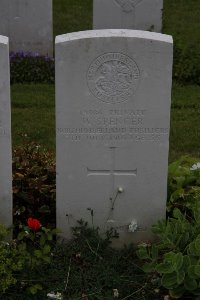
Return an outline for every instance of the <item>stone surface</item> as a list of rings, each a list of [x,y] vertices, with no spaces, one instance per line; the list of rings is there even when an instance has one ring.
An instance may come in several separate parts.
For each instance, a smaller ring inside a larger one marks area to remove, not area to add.
[[[99,226],[103,232],[110,227],[114,227],[120,234],[119,244],[151,239],[150,227],[157,219],[165,217],[166,203],[168,158],[171,90],[172,66],[172,37],[165,35],[142,31],[116,30],[103,30],[80,32],[63,35],[56,37],[56,116],[57,138],[57,225],[62,231],[65,237],[70,237],[70,227],[75,225],[77,220],[82,219],[88,221],[90,225]]]
[[[93,0],[93,29],[104,29],[108,28],[113,29],[130,29],[145,30],[157,32],[162,32],[162,18],[163,0]]]
[[[12,166],[11,143],[11,122],[10,99],[10,83],[9,60],[9,55],[8,38],[0,35],[0,149],[1,147],[0,156],[0,211],[0,223],[10,227],[12,224]]]
[[[53,52],[53,36],[52,13],[52,0],[0,0],[0,34],[8,36],[10,41],[10,51],[26,51],[37,52],[43,55],[47,55],[52,56]]]

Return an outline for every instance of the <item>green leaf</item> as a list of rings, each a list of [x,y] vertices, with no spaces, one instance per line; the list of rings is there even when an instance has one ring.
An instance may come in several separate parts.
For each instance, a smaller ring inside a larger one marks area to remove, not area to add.
[[[45,262],[50,263],[51,262],[51,258],[48,256],[43,256],[42,258]]]
[[[51,241],[52,239],[53,238],[51,233],[48,233],[47,236],[48,241]]]
[[[171,273],[173,272],[175,268],[174,269],[174,265],[173,265],[169,262],[165,262],[158,264],[156,267],[156,271],[160,273],[160,274],[165,273],[163,274],[167,273]]]
[[[195,290],[196,288],[197,290],[197,281],[194,279],[189,278],[191,277],[186,277],[184,283],[184,287],[185,285],[186,290],[191,291]]]
[[[188,243],[188,241],[190,237],[190,236],[189,232],[183,232],[185,233],[181,234],[179,242],[177,245],[181,249],[185,248]]]
[[[153,271],[155,271],[156,263],[154,262],[150,262],[152,263],[148,263],[144,264],[142,268],[145,273],[155,272]]]
[[[51,251],[51,247],[49,245],[45,245],[42,251],[44,253],[42,254],[47,254]]]
[[[22,240],[26,235],[27,234],[23,231],[19,233],[17,237],[18,240]]]
[[[51,231],[52,236],[53,235],[57,235],[55,234],[61,233],[61,230],[57,228],[53,229]]]
[[[164,274],[162,278],[161,283],[164,287],[168,289],[172,289],[176,287],[177,287],[177,276],[176,272],[175,272],[168,274]]]
[[[173,299],[178,299],[182,297],[184,293],[185,289],[183,286],[180,286],[172,290],[169,290],[169,293],[170,297],[175,298]]]
[[[42,286],[40,284],[36,284],[32,286],[27,289],[27,291],[33,295],[34,295],[39,291],[37,290],[42,290]]]
[[[194,268],[194,271],[196,275],[200,278],[200,265],[196,265]]]
[[[36,250],[35,249],[34,254],[37,258],[41,258],[42,256],[43,255],[41,250]]]
[[[178,208],[175,208],[173,211],[173,217],[177,219],[181,219],[182,221],[183,217],[183,216],[181,212]]]
[[[179,285],[184,281],[185,277],[185,272],[184,271],[181,271],[177,272],[177,282]]]
[[[154,243],[151,248],[152,259],[154,260],[158,258],[158,248]]]
[[[188,251],[187,250],[188,254],[190,254],[194,256],[199,256],[199,253],[196,248],[195,242],[193,242],[189,244]]]
[[[48,205],[44,205],[42,206],[37,210],[41,213],[50,213],[50,209]]]
[[[191,265],[190,267],[189,265],[188,272],[188,276],[192,279],[196,279],[199,277],[196,275],[195,268],[196,265]]]
[[[195,247],[197,251],[200,251],[200,239],[198,236],[197,239],[195,241]]]
[[[189,256],[185,255],[184,257],[183,255],[183,269],[186,270],[188,269],[191,264],[191,261]]]
[[[139,250],[136,251],[138,252],[136,252],[139,258],[142,259],[149,259],[150,257],[147,250],[147,247],[140,246]]]
[[[43,247],[45,245],[46,239],[45,235],[43,233],[40,238],[40,246]]]
[[[182,267],[183,263],[183,257],[182,252],[181,254],[180,252],[176,254],[173,259],[173,262],[177,271]]]
[[[164,220],[158,220],[158,222],[154,225],[152,227],[152,231],[153,233],[158,235],[159,236],[163,234],[164,232],[165,234],[166,226],[166,220],[162,219]]]
[[[180,198],[183,198],[184,196],[184,188],[183,190],[182,185],[184,182],[185,178],[183,177],[178,177],[180,178],[176,178],[177,182],[177,188],[180,188],[178,189],[172,193],[170,198],[170,202],[172,202],[172,203]]]

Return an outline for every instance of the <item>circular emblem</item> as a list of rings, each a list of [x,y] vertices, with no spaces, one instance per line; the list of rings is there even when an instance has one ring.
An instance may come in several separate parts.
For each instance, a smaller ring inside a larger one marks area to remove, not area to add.
[[[134,93],[137,87],[139,80],[140,75],[138,67],[134,60],[126,55],[119,53],[107,53],[101,56],[100,56],[93,61],[88,70],[87,74],[87,78],[88,86],[93,95],[104,102],[111,103],[111,104],[123,102],[128,100]]]

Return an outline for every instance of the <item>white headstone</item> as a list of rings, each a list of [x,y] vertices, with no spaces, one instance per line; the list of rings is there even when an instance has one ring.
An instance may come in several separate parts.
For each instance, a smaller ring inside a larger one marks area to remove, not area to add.
[[[92,221],[104,231],[111,226],[120,233],[119,244],[138,241],[151,238],[150,227],[157,219],[165,217],[166,205],[168,159],[172,65],[173,52],[171,36],[142,31],[126,30],[98,30],[92,31],[80,32],[57,36],[56,41],[56,109],[57,143],[57,225],[62,231],[65,237],[70,237],[70,227],[75,225],[77,220],[83,219],[91,225]]]
[[[10,43],[10,51],[23,51],[38,52],[39,54],[52,56],[53,52],[53,36],[52,13],[52,0],[0,0],[0,33],[9,37]]]
[[[8,38],[0,35],[0,149],[1,147],[0,156],[0,223],[7,226],[12,226],[12,166],[11,143],[11,121],[10,98],[10,83],[9,60],[9,53]]]
[[[113,29],[130,29],[145,30],[157,32],[162,32],[162,18],[163,0],[93,0],[93,29],[104,29],[108,28]]]

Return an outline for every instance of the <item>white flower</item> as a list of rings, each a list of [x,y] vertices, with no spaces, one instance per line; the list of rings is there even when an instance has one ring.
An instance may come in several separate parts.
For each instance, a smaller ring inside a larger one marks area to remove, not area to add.
[[[53,299],[62,300],[62,294],[58,292],[56,294],[53,292],[49,293],[47,295],[48,298]]]
[[[20,215],[21,213],[20,209],[19,209],[13,214],[16,215]]]
[[[113,289],[113,294],[114,298],[118,298],[119,296],[119,294],[118,289]]]
[[[138,227],[137,222],[134,218],[130,224],[129,223],[128,230],[130,232],[135,232],[136,231]]]
[[[200,162],[198,162],[198,163],[193,165],[190,169],[191,170],[195,170],[200,169]]]
[[[124,189],[121,187],[118,188],[118,193],[123,193]]]

